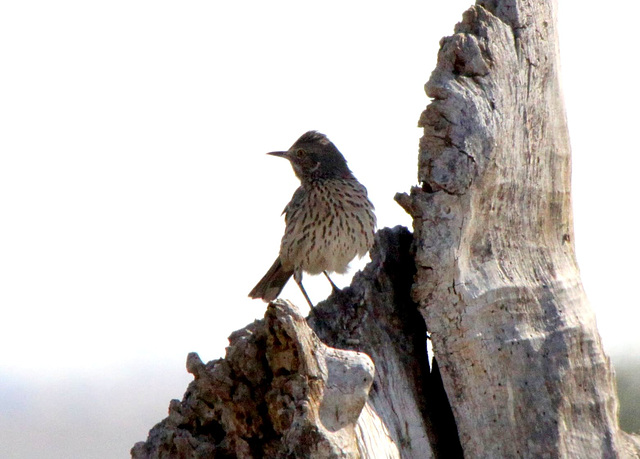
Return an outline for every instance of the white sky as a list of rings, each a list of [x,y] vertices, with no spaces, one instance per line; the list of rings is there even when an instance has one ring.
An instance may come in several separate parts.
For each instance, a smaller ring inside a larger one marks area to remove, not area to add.
[[[329,135],[344,154],[357,177],[368,187],[381,227],[412,224],[392,196],[416,183],[417,142],[422,132],[415,125],[428,100],[422,89],[435,65],[439,39],[449,34],[471,1],[438,1],[370,2],[208,2],[128,1],[91,2],[62,0],[5,2],[0,6],[0,298],[4,326],[0,339],[0,378],[41,382],[104,374],[135,374],[136,365],[167,368],[167,379],[185,385],[184,362],[188,351],[197,351],[205,361],[222,355],[228,334],[263,315],[265,304],[245,297],[275,259],[284,225],[280,213],[298,184],[288,164],[263,153],[288,147],[304,131],[315,128]],[[573,149],[573,193],[578,257],[585,287],[596,314],[606,347],[615,356],[639,351],[640,300],[633,287],[638,281],[637,175],[640,163],[636,134],[640,102],[635,82],[637,4],[617,0],[597,9],[559,2],[563,82]],[[331,291],[324,277],[305,278],[312,300],[322,300]],[[293,282],[283,293],[302,307],[305,303]],[[159,396],[160,420],[169,401]],[[348,285],[350,277],[335,277],[338,285]]]

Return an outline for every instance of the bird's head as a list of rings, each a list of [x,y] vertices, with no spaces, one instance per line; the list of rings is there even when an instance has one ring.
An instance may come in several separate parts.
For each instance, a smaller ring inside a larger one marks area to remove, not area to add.
[[[347,178],[351,177],[351,172],[344,157],[335,146],[325,135],[315,131],[309,131],[304,134],[293,144],[289,150],[272,152],[267,154],[285,158],[289,160],[297,177],[303,182],[318,180],[337,178]]]

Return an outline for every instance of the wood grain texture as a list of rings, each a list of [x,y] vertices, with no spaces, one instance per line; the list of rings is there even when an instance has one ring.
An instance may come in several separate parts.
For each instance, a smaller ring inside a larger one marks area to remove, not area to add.
[[[456,26],[454,35],[442,40],[437,66],[425,88],[432,101],[421,117],[420,125],[424,127],[419,163],[420,188],[413,188],[411,197],[401,196],[398,201],[414,216],[417,272],[413,298],[422,305],[466,457],[616,457],[633,451],[627,437],[618,431],[616,395],[611,365],[602,348],[596,324],[582,287],[574,253],[570,184],[570,146],[558,73],[559,58],[554,1],[495,0],[478,2],[464,14],[463,21]]]

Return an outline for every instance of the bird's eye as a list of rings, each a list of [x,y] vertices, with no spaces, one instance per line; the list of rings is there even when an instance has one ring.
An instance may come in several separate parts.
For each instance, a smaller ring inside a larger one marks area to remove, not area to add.
[[[296,152],[296,156],[301,156],[305,153],[304,149],[298,149]]]

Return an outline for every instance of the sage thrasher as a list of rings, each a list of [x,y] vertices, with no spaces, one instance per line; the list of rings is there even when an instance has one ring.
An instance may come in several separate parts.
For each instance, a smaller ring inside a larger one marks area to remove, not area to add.
[[[302,284],[303,272],[314,274],[324,273],[335,291],[336,286],[329,277],[328,272],[345,273],[350,261],[357,255],[363,257],[373,244],[376,222],[373,205],[368,198],[366,189],[352,174],[343,155],[325,135],[314,131],[309,131],[301,136],[289,150],[267,153],[289,160],[301,184],[284,210],[286,229],[281,242],[279,255],[269,270],[248,295],[252,298],[261,298],[267,302],[276,299],[292,275],[310,306],[313,306]]]

